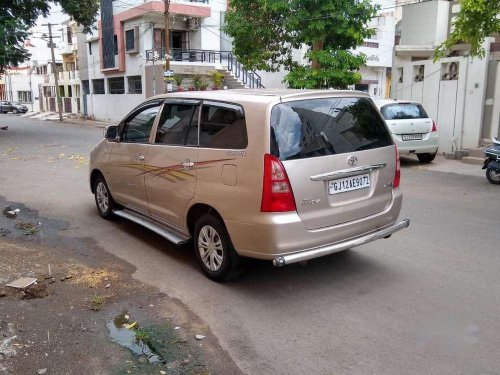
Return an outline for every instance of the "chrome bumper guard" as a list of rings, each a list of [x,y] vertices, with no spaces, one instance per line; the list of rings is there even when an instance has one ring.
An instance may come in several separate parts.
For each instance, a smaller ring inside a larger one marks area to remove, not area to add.
[[[404,220],[391,226],[363,236],[343,242],[333,244],[306,250],[299,252],[276,257],[273,261],[274,266],[279,267],[295,263],[301,262],[331,254],[368,243],[391,235],[396,232],[409,227],[410,223],[410,219],[404,219]]]

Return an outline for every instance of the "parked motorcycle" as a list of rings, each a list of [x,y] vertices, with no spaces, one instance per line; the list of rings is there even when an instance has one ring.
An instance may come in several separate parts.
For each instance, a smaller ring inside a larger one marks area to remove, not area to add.
[[[489,182],[493,184],[500,184],[500,139],[495,139],[494,137],[493,141],[493,145],[492,145],[484,150],[485,160],[482,169],[486,169],[486,176]]]

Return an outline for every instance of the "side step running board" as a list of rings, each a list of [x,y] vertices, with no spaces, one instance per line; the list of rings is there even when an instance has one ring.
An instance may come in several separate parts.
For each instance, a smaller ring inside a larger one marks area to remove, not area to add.
[[[156,233],[165,238],[176,245],[180,245],[188,242],[190,238],[166,226],[159,224],[148,218],[142,215],[126,209],[112,211],[114,214],[123,218],[127,219],[140,225]]]

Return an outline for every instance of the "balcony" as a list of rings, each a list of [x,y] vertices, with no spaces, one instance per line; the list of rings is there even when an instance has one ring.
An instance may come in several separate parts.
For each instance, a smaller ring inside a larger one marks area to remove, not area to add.
[[[170,54],[170,61],[182,62],[186,62],[186,66],[190,63],[205,63],[219,66],[230,73],[238,80],[246,86],[250,88],[263,88],[261,77],[257,72],[247,70],[239,63],[230,51],[203,50],[195,49],[171,49]],[[148,62],[153,62],[153,56],[155,61],[165,60],[165,49],[164,49],[150,50],[146,50],[146,58]]]

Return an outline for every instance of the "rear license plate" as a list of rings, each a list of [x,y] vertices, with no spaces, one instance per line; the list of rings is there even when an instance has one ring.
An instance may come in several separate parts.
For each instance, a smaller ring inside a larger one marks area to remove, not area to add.
[[[423,138],[422,134],[409,134],[405,135],[402,135],[402,139],[403,141],[416,140],[422,140]]]
[[[331,180],[329,182],[329,194],[331,195],[351,191],[366,188],[370,186],[370,181],[369,174],[365,174],[356,176],[339,179]]]

